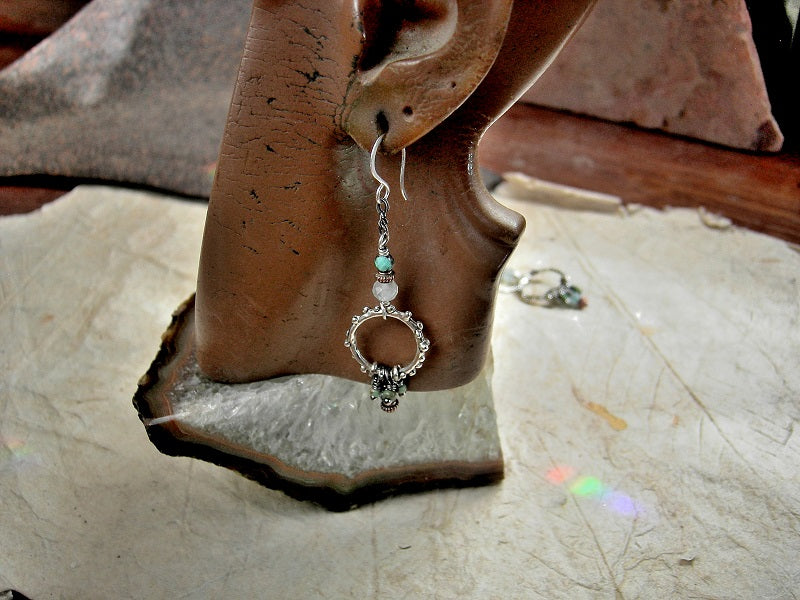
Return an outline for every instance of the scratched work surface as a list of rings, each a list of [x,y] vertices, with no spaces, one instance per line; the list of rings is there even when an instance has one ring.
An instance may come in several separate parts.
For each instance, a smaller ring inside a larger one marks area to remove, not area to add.
[[[14,588],[32,598],[566,598],[793,598],[800,595],[800,441],[794,431],[800,411],[799,255],[782,242],[740,230],[710,230],[689,210],[658,213],[647,209],[629,216],[564,211],[513,202],[528,218],[528,230],[511,264],[521,267],[557,266],[583,288],[590,305],[580,313],[530,307],[511,295],[499,298],[494,344],[496,409],[506,460],[506,480],[492,487],[433,492],[391,499],[347,513],[332,513],[261,487],[229,471],[196,460],[163,456],[150,444],[131,404],[138,377],[147,369],[172,310],[192,291],[205,207],[139,192],[83,187],[36,213],[0,219],[0,588]]]

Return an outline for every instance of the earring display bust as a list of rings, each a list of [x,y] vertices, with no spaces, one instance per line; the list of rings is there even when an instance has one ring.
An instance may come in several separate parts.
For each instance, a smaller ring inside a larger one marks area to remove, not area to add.
[[[416,423],[429,423],[428,405],[448,396],[457,407],[460,395],[480,394],[473,416],[493,414],[486,367],[498,275],[523,231],[523,218],[494,201],[482,184],[474,162],[480,136],[537,78],[582,20],[593,0],[518,2],[502,0],[480,3],[458,0],[419,3],[375,2],[364,3],[314,2],[312,6],[256,0],[225,132],[203,238],[196,299],[181,310],[135,400],[157,446],[168,453],[188,453],[171,442],[180,438],[194,448],[214,446],[213,433],[189,440],[175,418],[176,389],[186,390],[187,378],[231,390],[264,382],[323,376],[337,382],[336,405],[369,402],[365,377],[342,342],[352,316],[375,302],[371,295],[376,242],[375,185],[369,171],[369,150],[380,134],[386,133],[378,166],[393,190],[399,190],[399,149],[408,149],[405,179],[408,201],[391,196],[391,245],[400,293],[395,304],[421,320],[432,343],[426,362],[410,383],[414,392],[431,393],[424,403],[410,401],[399,408],[415,415]],[[363,472],[401,473],[387,476],[346,475],[367,489],[411,483],[499,478],[503,467],[495,430],[481,457],[469,456],[469,427],[457,441],[465,456],[438,456],[436,424],[430,427],[431,451],[424,459],[372,465]],[[386,365],[406,363],[414,344],[406,326],[387,321],[359,333],[359,348]],[[229,462],[219,442],[210,460],[240,469],[270,485],[277,485],[273,467],[267,477],[259,465],[277,463],[246,446]],[[334,489],[309,467],[288,486]],[[381,438],[381,424],[373,431],[373,444],[380,444]],[[333,490],[338,496],[355,493],[348,487]],[[354,401],[351,381],[363,387]],[[340,443],[346,443],[353,433],[339,432]],[[249,427],[264,428],[264,414]]]

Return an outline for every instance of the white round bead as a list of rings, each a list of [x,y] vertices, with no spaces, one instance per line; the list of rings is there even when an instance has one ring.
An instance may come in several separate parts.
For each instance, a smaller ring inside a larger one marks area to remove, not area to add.
[[[389,302],[397,296],[399,290],[395,281],[386,282],[386,283],[376,281],[373,285],[372,290],[374,297],[381,302]]]

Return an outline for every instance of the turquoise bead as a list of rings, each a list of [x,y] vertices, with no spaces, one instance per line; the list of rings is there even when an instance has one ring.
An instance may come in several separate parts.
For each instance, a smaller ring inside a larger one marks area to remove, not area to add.
[[[572,308],[577,308],[580,306],[582,299],[582,294],[580,289],[574,286],[566,286],[560,290],[559,296],[564,304]]]
[[[386,273],[392,270],[394,261],[390,254],[386,256],[378,255],[375,259],[374,263],[376,268],[382,273]]]

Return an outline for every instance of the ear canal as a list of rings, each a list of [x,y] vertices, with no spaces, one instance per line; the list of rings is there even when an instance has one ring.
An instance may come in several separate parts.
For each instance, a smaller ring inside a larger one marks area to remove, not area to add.
[[[379,134],[385,133],[384,150],[394,152],[409,145],[433,129],[461,105],[477,87],[489,71],[502,45],[511,12],[512,0],[487,0],[483,2],[468,0],[387,0],[383,2],[366,2],[360,13],[364,30],[364,42],[354,80],[347,95],[342,116],[342,128],[363,148],[368,151]]]
[[[418,56],[432,51],[444,45],[449,37],[456,22],[457,13],[455,3],[448,0],[388,0],[380,2],[370,2],[360,13],[365,38],[362,52],[359,62],[359,68],[363,73],[378,66],[385,60],[396,60],[403,56]]]

